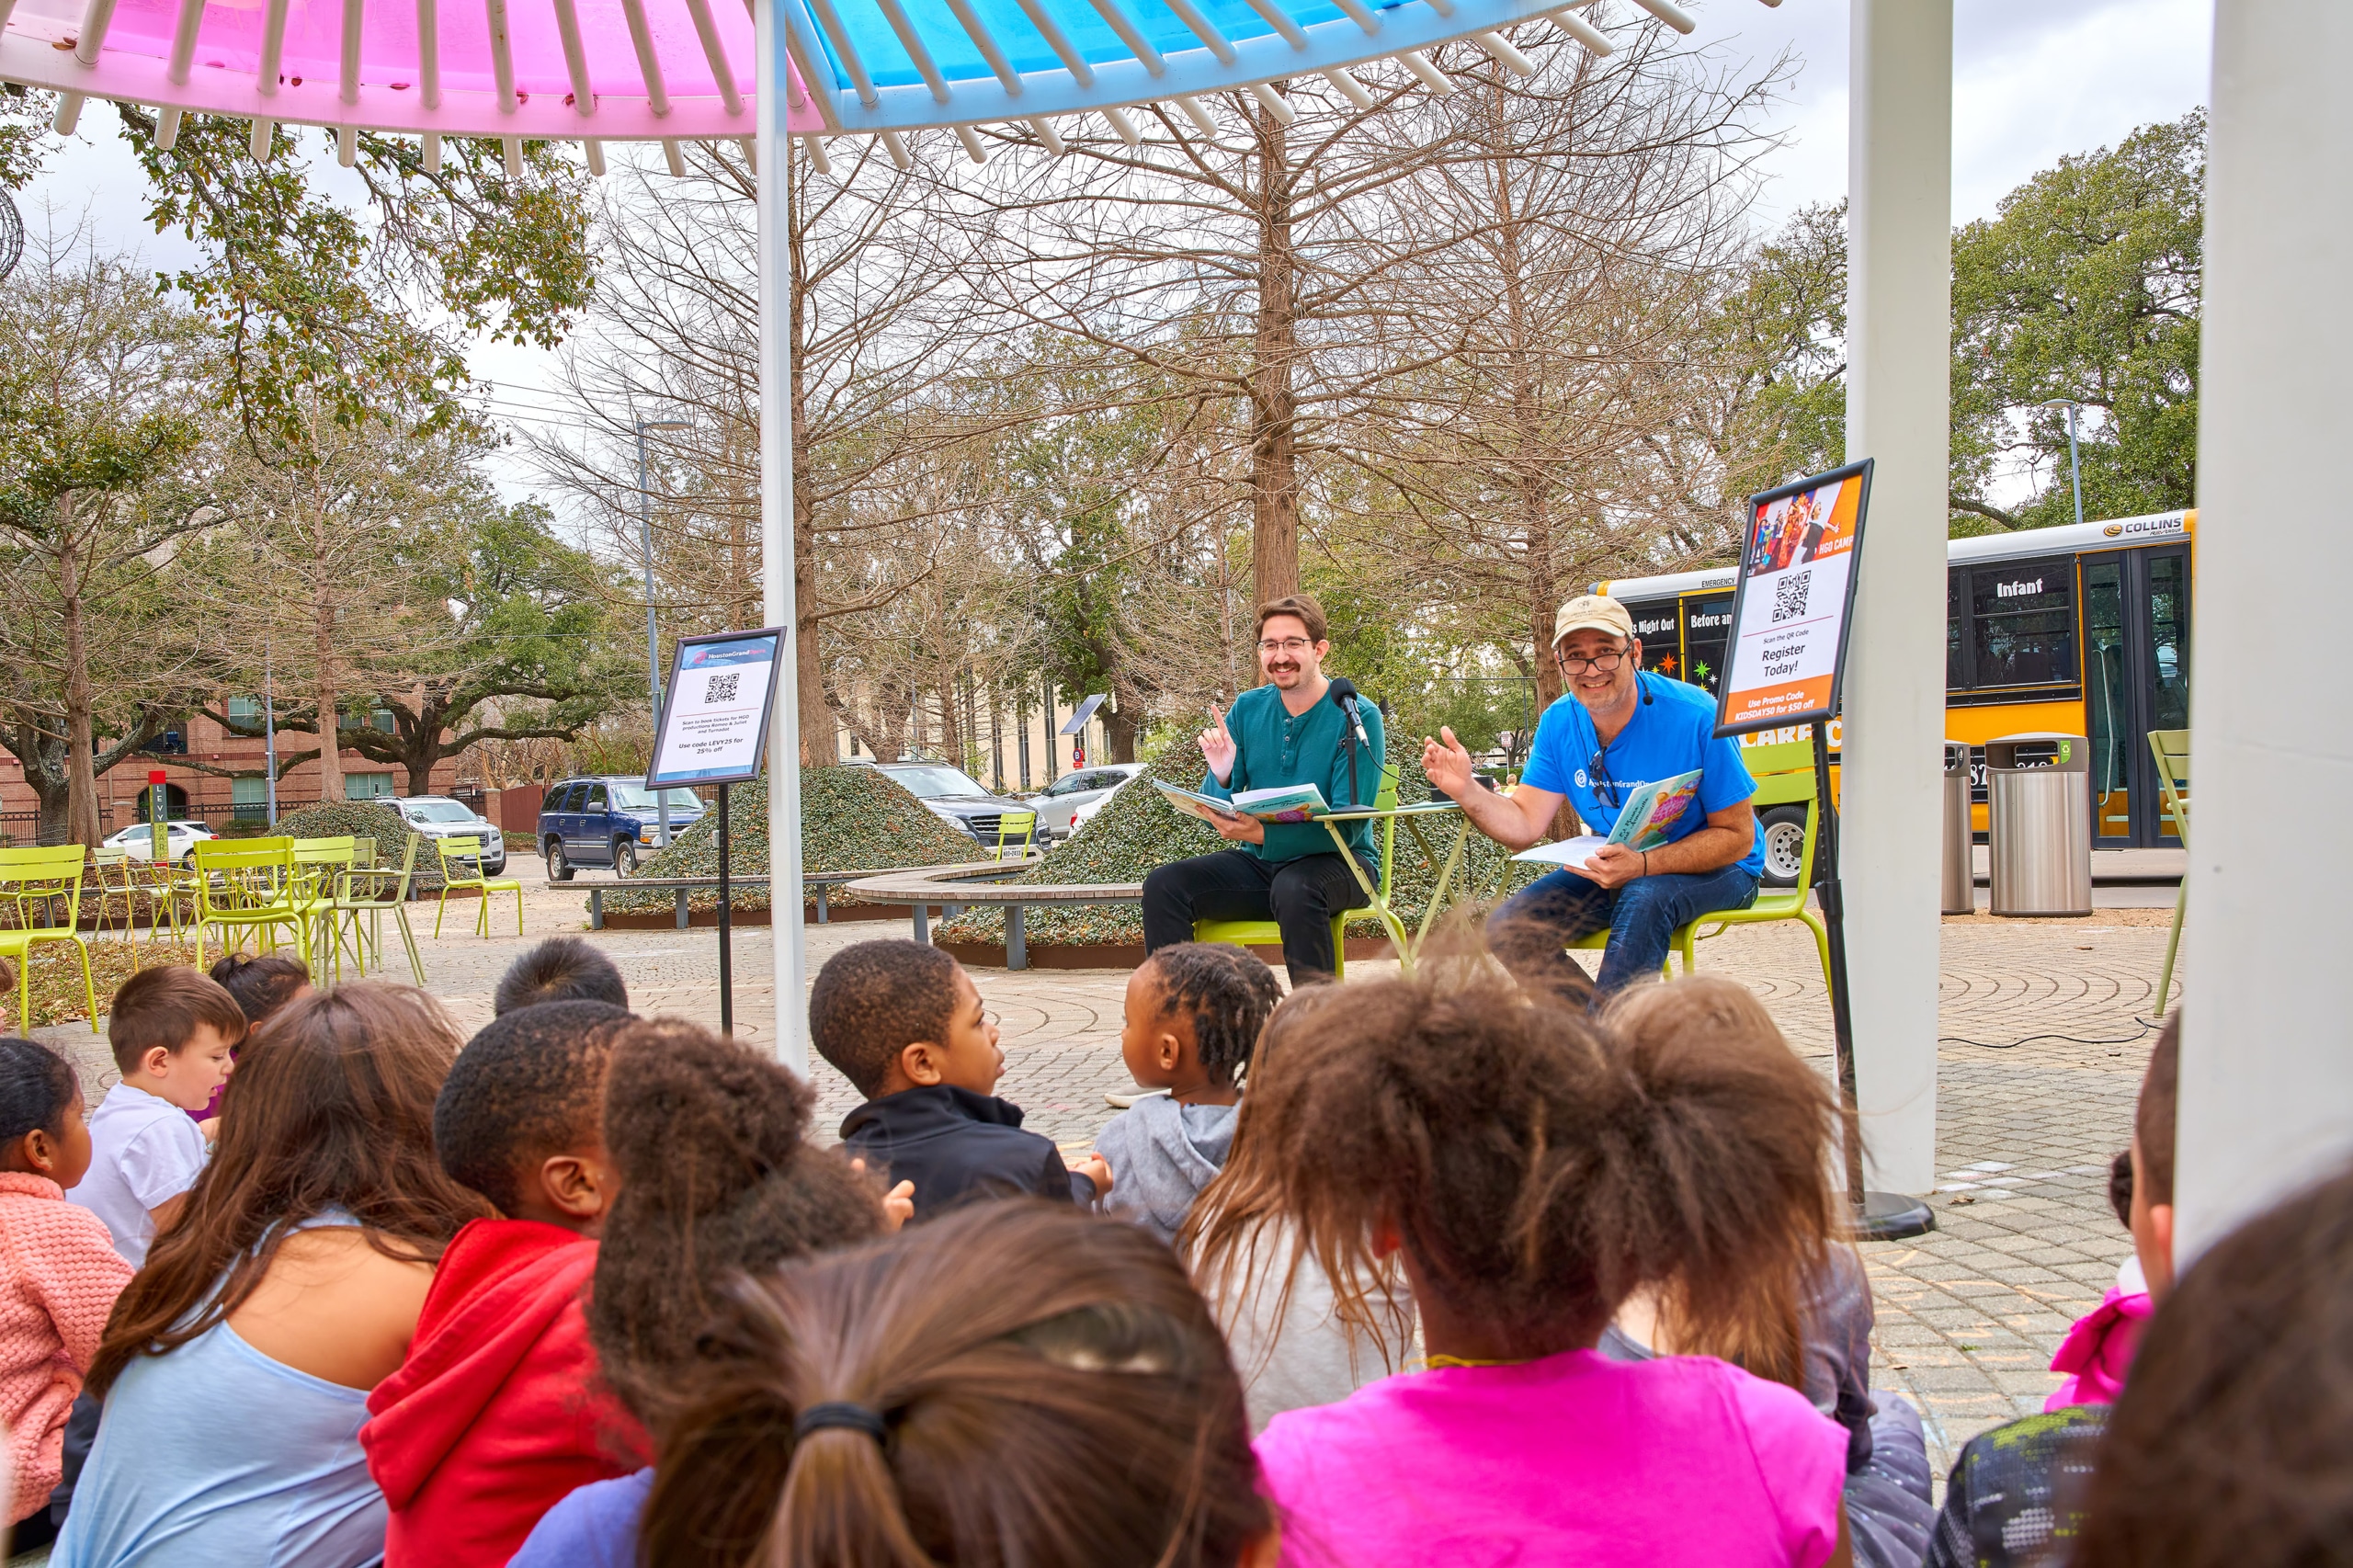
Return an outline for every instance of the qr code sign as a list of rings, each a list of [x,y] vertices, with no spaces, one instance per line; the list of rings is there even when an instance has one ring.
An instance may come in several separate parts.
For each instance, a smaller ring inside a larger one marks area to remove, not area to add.
[[[1775,585],[1776,600],[1771,619],[1774,624],[1801,618],[1806,613],[1810,586],[1811,570],[1784,574]]]
[[[735,701],[741,672],[711,676],[704,695],[704,705],[714,705]]]

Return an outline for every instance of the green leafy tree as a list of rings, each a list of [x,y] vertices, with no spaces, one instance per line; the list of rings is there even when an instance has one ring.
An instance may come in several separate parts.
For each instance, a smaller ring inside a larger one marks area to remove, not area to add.
[[[2206,121],[2200,110],[2175,121],[2142,127],[2113,149],[2064,158],[2005,198],[1995,217],[1962,226],[1954,244],[1954,506],[2000,528],[2038,527],[2073,520],[2065,412],[2039,406],[2052,400],[2070,399],[2093,411],[2080,439],[2086,517],[2121,517],[2194,505]],[[2045,483],[2015,512],[1987,505],[1980,493],[1996,457],[2025,453]]]

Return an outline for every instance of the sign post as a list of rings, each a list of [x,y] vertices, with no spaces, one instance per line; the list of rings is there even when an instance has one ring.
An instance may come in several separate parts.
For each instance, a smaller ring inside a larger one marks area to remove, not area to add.
[[[160,769],[152,769],[148,774],[151,829],[151,865],[161,866],[168,862],[168,830],[166,773]]]
[[[753,631],[717,633],[678,640],[659,716],[645,785],[653,790],[692,785],[717,786],[718,909],[721,1033],[733,1034],[730,786],[757,779],[766,753],[784,636],[781,628]],[[779,994],[779,1017],[788,1000]],[[785,918],[782,911],[771,911],[771,919]]]
[[[1868,459],[1750,497],[1714,733],[1721,737],[1804,724],[1811,727],[1816,793],[1815,891],[1827,929],[1836,1075],[1844,1126],[1844,1164],[1853,1224],[1859,1237],[1883,1239],[1917,1234],[1934,1227],[1933,1212],[1917,1199],[1865,1190],[1836,819],[1833,798],[1827,727],[1838,714],[1873,463]]]

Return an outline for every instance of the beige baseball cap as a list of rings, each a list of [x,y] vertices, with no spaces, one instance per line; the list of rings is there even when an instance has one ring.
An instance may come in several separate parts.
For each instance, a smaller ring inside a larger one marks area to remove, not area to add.
[[[1634,626],[1629,612],[1618,600],[1603,595],[1584,595],[1570,600],[1558,610],[1553,641],[1555,645],[1573,631],[1583,629],[1595,630],[1631,641],[1634,636]]]

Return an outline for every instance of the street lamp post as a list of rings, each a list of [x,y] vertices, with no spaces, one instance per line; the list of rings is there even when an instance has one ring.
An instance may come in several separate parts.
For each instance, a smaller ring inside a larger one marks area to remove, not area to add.
[[[637,447],[638,489],[643,569],[648,654],[649,688],[654,723],[660,723],[662,699],[654,583],[654,562],[651,539],[648,464],[645,433],[649,430],[679,430],[690,427],[686,420],[638,421],[634,426]],[[666,848],[670,842],[669,815],[665,791],[656,790],[656,802],[659,845]]]
[[[2065,408],[2067,416],[2075,522],[2079,526],[2085,521],[2081,486],[2077,426],[2080,404],[2071,400],[2050,400],[2039,406],[2045,409]]]

